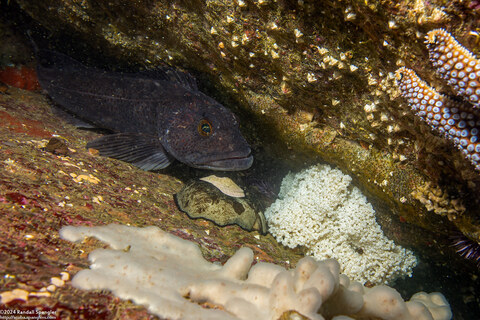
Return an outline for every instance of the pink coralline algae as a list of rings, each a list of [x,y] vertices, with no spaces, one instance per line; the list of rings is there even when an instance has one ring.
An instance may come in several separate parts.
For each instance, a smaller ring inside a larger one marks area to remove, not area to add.
[[[474,55],[455,40],[449,33],[442,29],[436,29],[429,32],[426,37],[426,41],[430,59],[440,78],[446,80],[456,94],[462,97],[465,101],[456,101],[438,92],[417,76],[413,70],[402,67],[396,71],[396,79],[403,97],[407,98],[409,105],[416,115],[445,137],[453,142],[457,147],[474,166],[476,170],[480,170],[480,143],[479,139],[480,117],[480,62]]]

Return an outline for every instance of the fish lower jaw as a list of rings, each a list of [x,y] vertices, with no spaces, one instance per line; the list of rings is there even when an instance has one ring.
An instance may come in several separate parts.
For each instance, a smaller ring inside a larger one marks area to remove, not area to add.
[[[220,171],[239,171],[249,169],[253,163],[253,156],[251,155],[247,157],[237,158],[230,158],[217,160],[206,163],[189,164],[190,166],[201,169],[206,169]]]

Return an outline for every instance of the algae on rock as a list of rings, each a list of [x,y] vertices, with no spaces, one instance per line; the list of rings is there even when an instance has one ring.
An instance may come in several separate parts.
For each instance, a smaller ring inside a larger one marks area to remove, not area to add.
[[[393,71],[400,65],[416,65],[415,69],[433,77],[423,52],[423,35],[434,27],[442,26],[466,38],[474,18],[474,8],[459,1],[360,1],[356,0],[334,1],[215,1],[199,2],[130,1],[115,0],[106,5],[96,1],[64,2],[49,0],[38,2],[16,0],[24,10],[54,33],[69,34],[95,48],[100,48],[105,55],[150,67],[165,63],[186,68],[200,74],[212,84],[208,89],[224,92],[234,98],[224,97],[225,103],[243,117],[245,126],[252,136],[268,132],[282,143],[270,149],[295,164],[317,157],[336,165],[356,178],[364,189],[390,206],[400,218],[439,234],[448,234],[452,228],[458,228],[472,239],[480,242],[479,201],[480,177],[460,153],[409,114],[394,85]],[[466,210],[450,212],[449,219],[437,215],[416,199],[415,192],[427,185],[441,189],[447,198],[464,203]],[[276,144],[272,139],[264,143]]]

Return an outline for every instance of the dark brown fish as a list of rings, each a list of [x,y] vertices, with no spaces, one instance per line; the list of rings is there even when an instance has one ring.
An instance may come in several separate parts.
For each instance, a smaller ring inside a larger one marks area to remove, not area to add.
[[[165,168],[175,159],[195,168],[231,171],[248,169],[252,165],[253,159],[249,145],[241,135],[235,115],[219,103],[199,91],[194,78],[186,73],[166,68],[135,73],[126,73],[106,71],[88,67],[65,55],[53,51],[39,50],[37,71],[40,84],[54,100],[69,112],[98,127],[110,130],[114,133],[89,142],[86,147],[98,149],[101,155],[111,157],[131,163],[145,170],[153,170]]]

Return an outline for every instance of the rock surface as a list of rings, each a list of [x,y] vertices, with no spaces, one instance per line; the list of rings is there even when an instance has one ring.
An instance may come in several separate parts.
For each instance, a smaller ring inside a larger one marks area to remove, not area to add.
[[[68,53],[76,53],[81,57],[100,57],[111,66],[120,62],[131,67],[152,67],[165,63],[186,68],[199,78],[200,86],[238,115],[247,139],[253,146],[256,161],[252,170],[260,171],[278,185],[288,169],[273,166],[271,159],[282,159],[298,170],[321,159],[337,166],[351,175],[376,206],[377,218],[388,237],[403,245],[411,245],[424,254],[435,254],[438,259],[431,265],[419,264],[410,282],[399,284],[405,292],[419,291],[410,287],[417,274],[448,274],[431,291],[453,290],[447,296],[458,319],[468,319],[464,312],[478,314],[478,271],[455,257],[448,235],[457,228],[472,239],[480,241],[480,176],[449,143],[438,137],[412,115],[394,85],[393,72],[400,64],[409,66],[438,88],[444,88],[434,77],[423,42],[424,34],[434,28],[445,27],[461,42],[475,53],[475,23],[479,5],[474,1],[319,1],[217,1],[199,2],[177,1],[111,1],[108,6],[96,1],[17,1],[1,3],[0,17],[11,25],[37,25],[17,11],[17,4],[51,33],[53,39],[65,45]],[[103,292],[79,292],[67,284],[52,291],[41,291],[63,272],[74,273],[86,265],[86,256],[97,244],[92,241],[75,248],[57,238],[58,227],[69,224],[86,225],[115,222],[139,226],[156,225],[172,233],[198,242],[210,261],[225,261],[242,243],[251,247],[260,259],[284,264],[297,262],[302,250],[285,250],[269,236],[257,238],[236,226],[221,228],[201,219],[192,221],[176,208],[172,195],[183,187],[178,177],[188,176],[192,171],[182,167],[159,173],[142,172],[122,162],[96,157],[86,152],[82,147],[97,134],[77,130],[51,113],[45,96],[2,86],[0,90],[0,162],[0,199],[2,234],[0,246],[1,288],[22,297],[9,303],[9,307],[28,308],[42,306],[72,317],[139,318],[148,317],[145,310]],[[26,62],[31,53],[22,30],[14,36],[2,21],[0,28],[3,43],[0,54],[1,65]],[[65,138],[71,150],[66,155],[43,151],[53,133]]]
[[[173,234],[200,244],[204,255],[211,261],[225,262],[240,246],[248,246],[254,251],[257,261],[277,262],[288,268],[302,257],[300,249],[289,250],[277,244],[271,235],[262,236],[255,232],[247,232],[236,226],[217,227],[214,223],[202,219],[192,220],[177,208],[173,196],[184,186],[180,180],[170,175],[142,171],[123,162],[93,155],[84,149],[86,142],[99,134],[78,130],[51,113],[50,102],[43,95],[10,87],[7,94],[0,94],[0,213],[0,259],[2,308],[18,310],[53,310],[60,319],[72,318],[143,319],[153,318],[144,308],[119,299],[106,292],[88,292],[75,289],[68,284],[68,279],[79,270],[88,266],[87,254],[99,245],[97,241],[87,241],[77,247],[59,238],[58,230],[65,225],[83,225],[87,226],[115,223],[139,226],[155,225]],[[58,155],[44,149],[52,135],[57,135],[66,140],[69,148],[69,155]]]
[[[452,31],[462,43],[474,49],[474,39],[469,33],[478,6],[475,1],[388,1],[360,1],[356,0],[311,2],[307,1],[219,1],[197,2],[130,1],[116,0],[104,5],[94,1],[70,2],[50,0],[39,2],[17,0],[21,8],[57,36],[65,35],[92,48],[98,48],[103,55],[149,67],[165,63],[186,68],[200,74],[211,83],[211,87],[232,97],[226,104],[242,110],[251,120],[250,126],[261,127],[283,145],[272,147],[278,155],[290,154],[292,163],[317,156],[340,167],[344,172],[354,175],[363,188],[392,207],[398,216],[424,228],[445,234],[455,227],[472,239],[480,243],[480,208],[479,204],[480,176],[452,145],[432,133],[427,125],[415,119],[395,87],[393,73],[400,65],[408,65],[423,75],[427,81],[436,81],[423,44],[425,32],[440,26]]]

